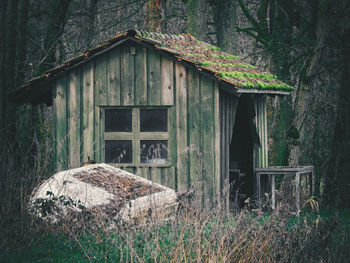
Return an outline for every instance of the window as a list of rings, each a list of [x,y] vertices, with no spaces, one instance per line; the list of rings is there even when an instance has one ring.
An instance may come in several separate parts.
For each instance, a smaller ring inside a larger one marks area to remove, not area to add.
[[[167,162],[168,150],[168,142],[165,140],[141,140],[140,143],[140,149],[141,163],[160,164],[166,164]]]
[[[104,130],[105,162],[126,165],[167,165],[169,158],[168,142],[169,138],[168,125],[168,109],[164,108],[106,108],[104,111]]]
[[[131,132],[132,130],[132,113],[131,109],[122,109],[118,110],[114,109],[106,109],[105,112],[105,132]]]
[[[143,132],[167,132],[167,111],[163,109],[140,109],[140,131]]]
[[[132,163],[132,141],[130,140],[106,140],[105,143],[105,162],[110,163]]]

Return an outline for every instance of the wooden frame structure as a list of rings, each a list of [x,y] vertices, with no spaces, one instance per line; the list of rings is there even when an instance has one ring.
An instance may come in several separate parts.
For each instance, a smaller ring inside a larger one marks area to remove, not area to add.
[[[309,176],[310,187],[309,189],[311,197],[313,193],[313,176],[314,166],[310,166],[288,167],[284,167],[272,166],[274,167],[257,168],[255,169],[256,175],[256,188],[257,200],[261,205],[262,199],[262,194],[261,175],[267,175],[270,183],[271,189],[270,188],[271,194],[271,205],[272,209],[276,209],[275,186],[275,175],[284,175],[291,174],[295,176],[295,195],[296,193],[295,203],[297,211],[301,210],[300,209],[300,187],[301,175],[305,175]]]

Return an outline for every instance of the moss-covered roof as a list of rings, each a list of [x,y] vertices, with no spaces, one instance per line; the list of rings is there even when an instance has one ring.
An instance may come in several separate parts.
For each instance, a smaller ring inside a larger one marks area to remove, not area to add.
[[[184,34],[173,36],[162,34],[137,31],[136,37],[142,38],[146,40],[155,40],[161,42],[158,48],[163,49],[180,57],[187,61],[195,64],[200,69],[207,70],[214,73],[217,78],[234,85],[236,88],[245,89],[270,90],[292,91],[294,88],[278,80],[276,75],[264,72],[254,66],[251,65],[244,62],[238,57],[223,51],[220,48],[198,40],[188,34]]]
[[[45,102],[51,105],[51,88],[49,84],[51,80],[55,79],[60,74],[90,60],[122,43],[126,40],[131,40],[149,46],[174,57],[179,61],[189,64],[200,71],[208,73],[218,80],[231,86],[236,92],[287,94],[289,94],[294,88],[278,80],[275,75],[262,71],[257,68],[242,61],[239,57],[226,53],[217,47],[201,41],[188,34],[171,35],[165,34],[153,33],[141,31],[130,30],[124,33],[119,34],[91,50],[85,52],[81,55],[67,61],[63,64],[48,71],[42,75],[31,80],[26,83],[20,88],[9,94],[9,99],[15,103],[21,103],[30,102],[34,104]]]

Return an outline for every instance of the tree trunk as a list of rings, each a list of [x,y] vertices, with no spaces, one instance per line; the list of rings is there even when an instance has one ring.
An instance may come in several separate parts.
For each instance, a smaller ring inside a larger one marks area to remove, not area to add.
[[[44,42],[44,54],[40,64],[39,65],[37,70],[36,75],[40,75],[50,69],[55,65],[56,59],[55,52],[57,48],[58,44],[58,40],[61,36],[63,32],[66,22],[66,18],[70,2],[70,0],[56,0],[51,2],[50,8],[49,12],[50,14],[51,21],[48,21],[48,25]]]
[[[162,31],[162,26],[164,18],[164,0],[151,0],[147,2],[147,6],[149,17],[149,22],[148,24],[149,30],[153,32],[157,32],[161,33]]]
[[[341,57],[343,68],[341,87],[339,93],[339,105],[338,105],[336,122],[333,140],[333,144],[332,155],[329,161],[327,176],[325,182],[323,200],[325,204],[331,207],[337,206],[350,208],[350,88],[350,64],[349,60],[350,54],[350,29],[348,29],[343,36]]]
[[[6,74],[6,61],[5,63],[6,55],[5,57],[6,51],[6,45],[7,43],[6,32],[7,27],[5,25],[7,24],[6,21],[7,16],[6,16],[8,4],[8,0],[2,0],[0,6],[0,37],[3,41],[0,41],[0,74],[0,127],[2,127],[5,117],[5,111],[6,87],[5,83],[6,79],[5,80]]]
[[[273,70],[281,81],[290,83],[290,71],[291,51],[288,45],[292,42],[293,26],[291,18],[292,16],[293,2],[288,0],[279,1],[275,0],[270,2],[269,8],[265,1],[262,2],[258,12],[261,30],[264,32],[270,32],[270,36],[263,37],[267,41],[265,45],[266,49],[271,53],[271,57]],[[274,125],[275,130],[272,134],[273,143],[271,148],[273,153],[271,156],[272,161],[272,165],[280,165],[284,166],[289,165],[290,147],[288,137],[289,131],[293,126],[292,101],[290,96],[279,98],[279,117]],[[263,15],[265,12],[269,12],[268,16]],[[270,21],[269,25],[267,24],[266,20]]]
[[[92,42],[94,38],[95,34],[95,24],[96,16],[98,11],[97,9],[99,0],[81,0],[80,3],[80,7],[82,11],[82,15],[77,18],[77,20],[80,19],[79,23],[84,29],[83,31],[78,34],[77,34],[82,43],[79,44],[83,45],[84,49],[84,50],[88,50],[92,48],[93,47]]]
[[[187,12],[187,32],[190,34],[203,41],[207,39],[207,31],[208,33],[207,24],[209,19],[207,18],[210,16],[209,11],[209,6],[207,1],[205,0],[188,0],[187,2],[186,0]]]
[[[20,85],[24,82],[25,78],[25,69],[27,50],[27,32],[28,16],[29,4],[29,0],[23,0],[22,3],[21,15],[21,19],[19,29],[20,37],[18,54],[17,79],[17,83]]]
[[[17,29],[18,7],[18,0],[14,0],[10,2],[9,25],[7,47],[7,55],[5,69],[6,67],[5,73],[6,71],[5,79],[4,83],[6,84],[5,89],[5,95],[9,92],[14,90],[16,86],[16,69],[17,47]],[[5,104],[4,102],[5,122],[8,124],[14,124],[14,107],[8,104],[6,99],[4,99]],[[11,132],[12,136],[14,134]]]
[[[95,26],[94,28],[95,19],[97,11],[97,5],[99,0],[91,0],[89,7],[89,21],[88,36],[87,47],[88,49],[92,48],[92,41],[94,37]]]
[[[213,17],[214,21],[215,33],[217,41],[216,45],[228,52],[236,53],[236,19],[237,15],[236,10],[236,6],[234,1],[226,0],[216,0],[210,2],[214,13]]]

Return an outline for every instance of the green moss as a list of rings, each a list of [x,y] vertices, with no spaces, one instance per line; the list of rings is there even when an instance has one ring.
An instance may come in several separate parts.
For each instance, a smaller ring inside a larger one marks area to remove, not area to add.
[[[223,78],[233,78],[237,80],[238,80],[238,85],[243,88],[253,88],[267,90],[277,90],[292,91],[293,87],[290,86],[281,82],[279,83],[268,83],[261,81],[259,81],[259,78],[262,79],[270,80],[271,81],[276,79],[277,77],[275,75],[262,73],[237,72],[219,72],[219,75]],[[255,83],[251,82],[252,79],[256,79]]]
[[[240,68],[251,69],[255,68],[254,66],[246,64],[238,63],[227,63],[217,62],[209,61],[205,60],[207,61],[201,61],[200,64],[202,66],[218,66],[224,68]]]
[[[247,64],[237,63],[232,64],[236,67],[239,67],[248,69],[252,69],[257,68],[255,66]]]
[[[207,67],[219,73],[220,77],[225,78],[234,79],[234,82],[242,88],[250,89],[273,90],[279,90],[292,91],[293,87],[278,81],[275,75],[266,73],[248,72],[241,72],[245,69],[254,69],[257,67],[241,62],[239,57],[224,52],[218,47],[207,44],[199,40],[193,40],[195,41],[194,45],[184,47],[184,46],[174,42],[170,47],[181,53],[181,56],[187,58],[203,67]],[[140,35],[143,37],[152,37],[152,35],[147,33]],[[204,50],[206,54],[202,54]],[[236,71],[232,71],[232,69],[236,69]],[[210,58],[206,57],[210,56]]]
[[[220,74],[221,77],[234,78],[240,79],[253,78],[260,78],[272,81],[273,80],[277,79],[277,76],[276,76],[272,74],[260,73],[242,72],[236,72],[238,71],[231,72],[227,72],[221,71]]]
[[[209,66],[214,66],[214,64],[217,64],[211,61],[201,61],[199,64],[199,65],[204,67]]]
[[[246,82],[240,82],[239,85],[244,88],[252,89],[256,88],[256,85],[253,85],[255,84],[249,81]]]
[[[233,55],[226,55],[222,57],[225,59],[231,59],[237,60],[241,59],[237,56]]]
[[[220,48],[215,46],[211,46],[210,49],[210,50],[217,51],[221,51],[221,49]]]
[[[224,59],[229,60],[231,59],[235,60],[239,60],[239,57],[238,56],[230,55],[226,55],[220,54],[220,55],[213,53],[209,55],[212,56],[210,57],[217,59]]]

